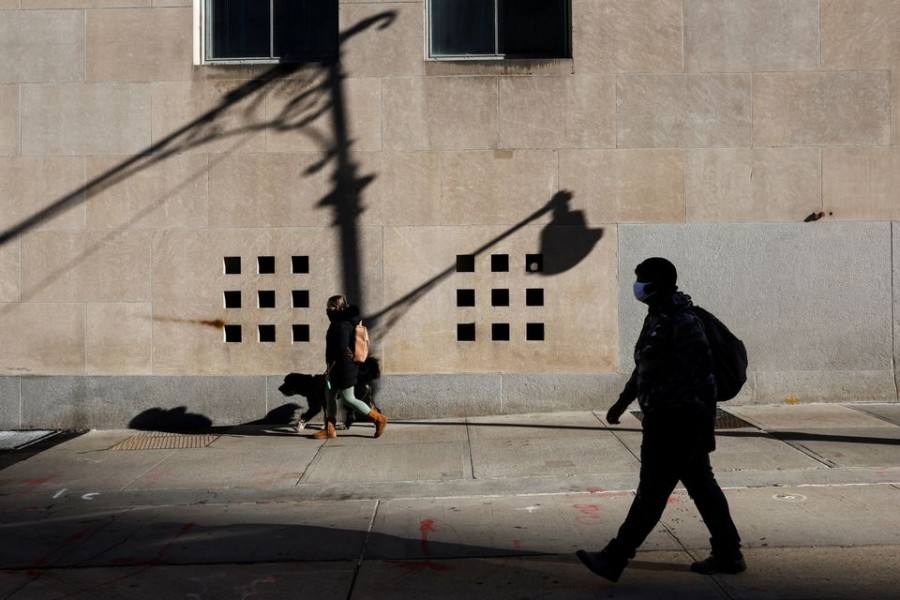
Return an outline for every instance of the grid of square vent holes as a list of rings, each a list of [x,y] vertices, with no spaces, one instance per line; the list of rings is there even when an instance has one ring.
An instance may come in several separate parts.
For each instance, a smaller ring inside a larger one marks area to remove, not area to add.
[[[526,319],[523,338],[527,341],[545,341],[545,323]],[[506,322],[491,322],[490,327],[491,341],[511,341],[511,332],[511,324]],[[537,287],[525,287],[524,292],[525,307],[544,307],[544,289]],[[492,288],[490,296],[491,307],[509,307],[511,303],[511,288]],[[477,323],[473,322],[457,323],[457,340],[461,342],[476,342]],[[476,307],[476,290],[472,288],[456,288],[456,306],[463,307]],[[496,273],[510,273],[510,262],[508,254],[495,254],[490,256],[490,271]],[[543,254],[526,254],[524,268],[526,275],[543,272]],[[474,273],[476,269],[476,257],[472,255],[457,255],[456,266],[456,273]]]
[[[256,289],[253,299],[259,309],[275,309],[279,302],[287,302],[276,297],[275,289]],[[224,307],[229,310],[240,309],[244,304],[244,291],[240,289],[228,289],[223,292]],[[308,289],[291,289],[290,306],[294,309],[308,309],[310,304],[310,294]],[[256,325],[257,340],[261,343],[272,343],[276,341],[278,333],[274,324],[262,323]],[[228,343],[242,343],[245,329],[242,324],[229,323],[224,326],[224,341]],[[256,273],[263,275],[274,275],[276,271],[276,261],[274,256],[258,256],[256,262]],[[310,341],[310,327],[308,323],[291,324],[291,338],[294,343]],[[243,272],[242,258],[238,256],[230,256],[223,259],[224,274],[238,276]],[[309,274],[309,256],[291,256],[291,274],[305,276]]]

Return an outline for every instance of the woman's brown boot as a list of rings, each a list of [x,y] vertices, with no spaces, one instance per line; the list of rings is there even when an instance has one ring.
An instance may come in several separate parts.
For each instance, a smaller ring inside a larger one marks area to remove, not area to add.
[[[380,437],[383,433],[387,425],[388,418],[374,409],[371,409],[368,415],[375,423],[375,433],[374,437],[376,438]]]
[[[335,419],[326,419],[324,427],[313,435],[313,439],[317,439],[319,440],[329,438],[336,438],[337,436],[335,426]]]

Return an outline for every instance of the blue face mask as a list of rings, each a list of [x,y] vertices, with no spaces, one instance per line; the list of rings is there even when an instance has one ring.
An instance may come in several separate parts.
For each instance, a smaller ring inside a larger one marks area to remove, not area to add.
[[[654,295],[656,291],[651,282],[644,282],[636,281],[633,285],[634,296],[638,301],[645,302]]]

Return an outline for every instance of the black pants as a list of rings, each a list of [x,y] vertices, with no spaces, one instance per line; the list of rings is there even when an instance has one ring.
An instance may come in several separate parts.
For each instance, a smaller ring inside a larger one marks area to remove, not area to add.
[[[679,480],[683,483],[699,512],[711,535],[712,552],[718,557],[726,559],[737,557],[740,551],[740,538],[730,514],[728,503],[713,474],[709,458],[709,435],[681,430],[658,432],[649,432],[645,430],[641,450],[640,480],[636,496],[612,546],[629,558],[633,557],[636,550],[657,525],[672,493]]]

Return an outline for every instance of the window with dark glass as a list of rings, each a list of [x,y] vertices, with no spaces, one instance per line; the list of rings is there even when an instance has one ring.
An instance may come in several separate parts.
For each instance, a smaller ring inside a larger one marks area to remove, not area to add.
[[[206,0],[206,59],[212,61],[232,61],[247,60],[288,62],[327,60],[337,57],[338,25],[338,0]]]
[[[482,57],[489,58],[566,58],[570,56],[570,0],[429,0],[429,55],[434,58]]]

